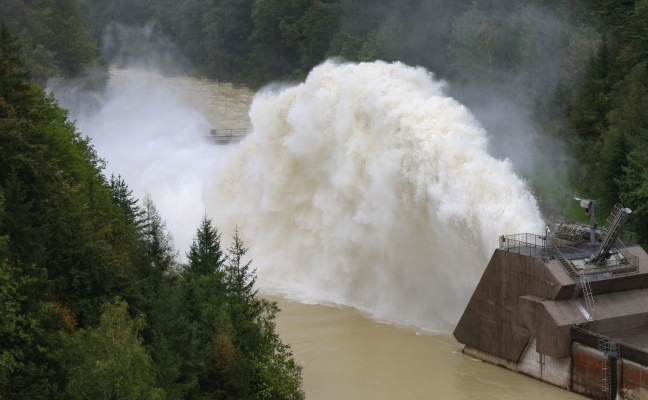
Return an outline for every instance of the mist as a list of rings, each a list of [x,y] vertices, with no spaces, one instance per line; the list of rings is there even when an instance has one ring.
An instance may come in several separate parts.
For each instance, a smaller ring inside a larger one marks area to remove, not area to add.
[[[47,89],[54,93],[59,103],[70,111],[70,117],[84,136],[88,136],[100,157],[106,161],[105,175],[121,175],[140,201],[149,193],[165,222],[182,260],[208,207],[203,200],[202,192],[224,158],[231,150],[231,146],[214,146],[204,138],[212,127],[231,128],[248,127],[246,111],[253,93],[239,88],[236,99],[228,92],[234,89],[229,85],[215,85],[208,82],[181,76],[180,64],[175,63],[177,51],[170,42],[149,26],[137,29],[111,25],[107,30],[105,42],[115,64],[110,69],[110,80],[104,91],[87,91],[80,82],[52,81]]]
[[[542,222],[535,200],[508,161],[494,159],[487,152],[487,134],[468,109],[446,95],[446,83],[435,79],[428,71],[398,63],[343,63],[329,61],[313,69],[304,83],[291,87],[265,89],[256,95],[249,112],[254,130],[225,162],[225,168],[215,179],[209,203],[220,205],[214,219],[225,232],[237,228],[250,245],[258,267],[259,284],[267,290],[306,302],[322,302],[353,306],[379,319],[445,332],[456,323],[501,235],[519,232],[542,232]]]
[[[510,160],[518,173],[527,179],[538,192],[538,197],[548,202],[543,208],[548,211],[557,205],[552,202],[569,192],[568,172],[577,166],[563,137],[566,128],[565,99],[560,97],[572,89],[564,86],[566,82],[577,82],[584,74],[590,58],[597,50],[601,38],[581,15],[587,14],[578,11],[579,1],[564,7],[523,2],[512,5],[496,4],[475,7],[465,12],[454,22],[449,46],[451,94],[470,109],[490,135],[489,153],[498,158]]]
[[[101,93],[81,95],[72,88],[58,88],[57,96],[73,115],[79,130],[90,137],[100,156],[107,160],[106,174],[121,175],[140,200],[149,192],[183,256],[204,214],[211,217],[222,234],[224,247],[236,229],[249,247],[261,290],[309,302],[352,306],[382,320],[446,333],[455,325],[502,233],[541,232],[542,223],[536,202],[526,182],[517,175],[510,161],[489,155],[489,135],[470,110],[449,96],[449,85],[426,70],[397,63],[343,63],[329,60],[312,70],[305,82],[297,85],[271,85],[253,96],[248,91],[218,92],[229,86],[183,77],[165,77],[165,73],[122,61],[125,68],[112,68],[110,85]],[[211,127],[231,128],[251,124],[253,132],[237,146],[218,146],[208,143],[203,137]],[[217,107],[208,105],[216,101],[226,102]]]

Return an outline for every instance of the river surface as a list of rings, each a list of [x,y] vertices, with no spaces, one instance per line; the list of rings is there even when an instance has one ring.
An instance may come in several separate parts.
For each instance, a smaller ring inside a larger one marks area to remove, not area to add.
[[[269,297],[279,303],[282,310],[277,319],[277,328],[283,340],[291,345],[295,356],[303,367],[304,388],[308,399],[480,399],[525,399],[536,400],[559,399],[583,399],[580,396],[528,377],[469,357],[461,353],[462,347],[451,335],[425,333],[413,328],[401,327],[375,321],[350,308],[319,305],[309,305],[277,297]]]
[[[107,93],[98,101],[99,109],[89,111],[61,94],[62,105],[70,108],[81,132],[91,136],[100,156],[108,161],[108,172],[120,173],[140,197],[150,192],[166,220],[182,257],[204,213],[218,208],[219,204],[210,204],[204,188],[218,169],[218,165],[236,146],[217,146],[203,139],[209,128],[234,128],[249,127],[248,109],[253,97],[253,92],[230,85],[183,77],[167,77],[146,71],[130,70],[112,70],[112,79]],[[277,317],[277,328],[284,342],[290,345],[296,359],[303,367],[303,387],[308,399],[526,399],[535,400],[558,399],[577,399],[582,397],[522,375],[462,355],[462,345],[456,342],[450,333],[431,333],[418,328],[381,322],[352,307],[300,302],[276,295],[277,291],[261,283],[260,292],[266,297],[277,302],[282,310]]]

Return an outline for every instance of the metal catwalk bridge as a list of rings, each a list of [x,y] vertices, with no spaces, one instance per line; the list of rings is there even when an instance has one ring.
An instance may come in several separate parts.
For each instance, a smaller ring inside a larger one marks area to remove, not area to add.
[[[250,128],[231,128],[225,129],[222,128],[218,129],[210,129],[205,137],[210,141],[216,144],[224,145],[229,144],[237,143],[241,141],[246,135],[253,130]]]

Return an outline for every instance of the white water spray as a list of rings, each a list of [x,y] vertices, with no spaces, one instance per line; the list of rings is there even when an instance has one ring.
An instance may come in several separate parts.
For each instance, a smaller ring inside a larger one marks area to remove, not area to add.
[[[211,182],[220,162],[232,148],[228,146],[212,146],[203,138],[211,127],[238,127],[245,118],[251,95],[239,95],[237,99],[241,104],[226,97],[231,88],[226,85],[215,85],[184,77],[176,78],[164,77],[158,72],[139,69],[112,69],[110,84],[105,92],[94,96],[68,88],[56,88],[59,102],[70,109],[78,127],[82,133],[91,137],[100,157],[107,159],[106,174],[121,175],[132,190],[136,198],[143,199],[146,194],[150,194],[156,206],[166,222],[182,261],[207,208],[200,197],[204,189]],[[216,107],[220,113],[212,112]]]
[[[487,135],[464,106],[443,94],[443,82],[435,81],[424,69],[384,63],[342,64],[327,62],[314,69],[303,84],[295,87],[261,91],[254,99],[250,113],[254,132],[241,144],[218,175],[213,191],[205,195],[217,225],[227,233],[236,225],[250,247],[262,289],[283,293],[301,300],[351,305],[366,311],[377,318],[444,332],[456,323],[502,233],[541,232],[542,224],[535,200],[507,161],[496,160],[486,153]]]

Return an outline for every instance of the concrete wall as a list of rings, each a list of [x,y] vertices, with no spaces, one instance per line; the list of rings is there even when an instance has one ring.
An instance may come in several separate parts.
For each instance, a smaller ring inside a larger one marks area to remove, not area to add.
[[[570,358],[557,359],[537,352],[536,346],[537,340],[533,338],[522,357],[518,365],[519,371],[525,374],[538,379],[569,390],[570,388],[571,362]]]
[[[536,340],[532,339],[526,348],[519,362],[513,362],[484,352],[477,349],[466,346],[464,349],[464,353],[470,356],[529,376],[565,389],[570,390],[571,362],[571,358],[557,359],[541,354],[536,351]]]
[[[551,300],[569,299],[575,292],[577,286],[555,259],[545,265],[540,259],[496,249],[454,332],[455,339],[466,345],[514,362],[518,362],[528,344],[532,334],[525,322],[519,306],[520,296],[532,295]]]
[[[598,340],[609,336],[621,342],[620,351],[621,357],[615,363],[616,373],[617,400],[648,400],[648,352],[643,349],[648,349],[648,289],[644,289],[648,283],[648,255],[640,249],[633,248],[641,261],[639,274],[606,278],[600,281],[590,281],[597,303],[597,320],[587,323],[581,310],[584,306],[579,284],[569,277],[557,260],[546,262],[532,257],[500,250],[495,251],[454,332],[455,339],[466,345],[463,353],[578,393],[593,399],[607,399],[606,355],[598,349]],[[576,324],[588,329],[575,328]]]

